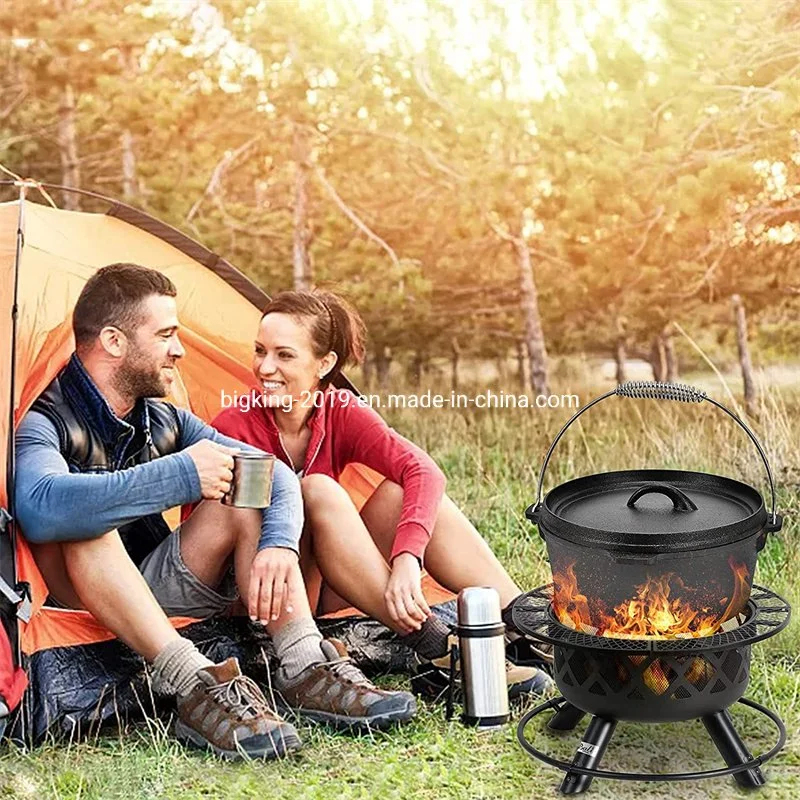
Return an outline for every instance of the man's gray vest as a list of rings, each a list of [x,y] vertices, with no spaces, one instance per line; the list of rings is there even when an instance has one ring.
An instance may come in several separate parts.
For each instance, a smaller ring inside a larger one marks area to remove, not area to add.
[[[74,355],[73,359],[36,400],[31,409],[44,415],[53,423],[58,433],[61,453],[73,473],[97,473],[121,470],[179,451],[180,427],[175,408],[169,403],[148,399],[144,400],[143,419],[144,444],[135,452],[127,453],[120,460],[118,452],[116,464],[114,443],[105,441],[98,428],[99,424],[92,417],[96,417],[99,393],[95,386],[87,387],[88,377]],[[137,566],[171,532],[161,513],[155,513],[119,527],[118,531],[127,552]],[[87,496],[87,513],[91,512],[91,498]]]

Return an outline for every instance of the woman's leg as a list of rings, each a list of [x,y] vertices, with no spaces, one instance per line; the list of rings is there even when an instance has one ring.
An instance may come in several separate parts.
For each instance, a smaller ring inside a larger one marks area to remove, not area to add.
[[[405,632],[388,614],[384,597],[390,573],[389,566],[377,547],[348,494],[335,480],[325,475],[313,474],[302,479],[301,484],[306,522],[303,538],[307,539],[320,573],[328,586],[350,604],[399,633]]]
[[[515,584],[479,533],[449,497],[445,494],[439,508],[431,538],[425,552],[424,560],[425,568],[437,582],[455,593],[468,586],[490,586],[499,592],[501,607],[505,607],[523,591]],[[389,558],[402,508],[403,490],[399,485],[387,479],[382,482],[361,510],[361,517],[384,558]]]
[[[313,549],[312,530],[306,517],[299,545],[299,563],[310,607],[314,616],[325,612],[320,610],[321,603],[325,588],[322,576]]]
[[[425,552],[425,568],[437,582],[454,592],[470,586],[490,586],[498,591],[501,607],[505,608],[522,592],[510,577],[481,536],[455,504],[445,494],[440,505],[430,540]],[[396,528],[401,513],[403,494],[402,487],[388,480],[384,480],[361,510],[361,517],[382,554],[388,558],[394,542]],[[532,693],[538,694],[549,689],[552,684],[548,676],[533,664],[521,666],[507,660],[506,678],[510,698]],[[441,676],[424,672],[419,675],[421,691],[441,694],[444,689]],[[441,634],[433,632],[425,646],[436,647]],[[426,658],[433,659],[438,657],[421,653]],[[509,637],[516,638],[516,634],[509,632]],[[421,652],[420,644],[413,647]]]

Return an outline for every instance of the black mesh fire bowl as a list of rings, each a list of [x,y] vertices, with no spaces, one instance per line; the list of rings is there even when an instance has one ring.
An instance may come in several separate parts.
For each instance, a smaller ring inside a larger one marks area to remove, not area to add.
[[[589,714],[612,719],[645,722],[681,721],[709,715],[727,708],[742,697],[749,682],[751,645],[781,632],[789,622],[790,610],[788,603],[770,590],[754,585],[744,615],[743,623],[730,631],[705,637],[665,639],[661,638],[631,639],[591,635],[574,630],[557,621],[552,610],[552,583],[527,593],[513,607],[513,622],[521,632],[554,646],[554,679],[564,698],[575,707]]]

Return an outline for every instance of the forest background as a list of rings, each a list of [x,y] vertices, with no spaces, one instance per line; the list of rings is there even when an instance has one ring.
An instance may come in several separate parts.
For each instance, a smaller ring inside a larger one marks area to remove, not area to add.
[[[623,380],[636,360],[649,365],[644,376],[672,380],[697,367],[741,368],[746,403],[752,411],[759,381],[751,366],[782,365],[780,381],[797,382],[800,293],[800,4],[786,0],[535,0],[151,0],[2,0],[0,15],[0,164],[15,175],[109,195],[143,208],[222,254],[271,293],[291,287],[325,286],[346,294],[362,312],[369,331],[369,352],[361,382],[385,387],[392,368],[406,386],[418,385],[428,371],[447,390],[488,371],[504,385],[545,394],[587,363]],[[54,191],[51,196],[64,209],[103,207],[89,197]]]

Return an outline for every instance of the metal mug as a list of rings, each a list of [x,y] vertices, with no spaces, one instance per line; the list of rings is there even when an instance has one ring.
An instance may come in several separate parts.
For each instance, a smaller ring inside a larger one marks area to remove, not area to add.
[[[246,452],[234,455],[233,477],[230,490],[222,496],[222,503],[226,505],[243,508],[267,508],[270,504],[275,458],[274,454]]]

